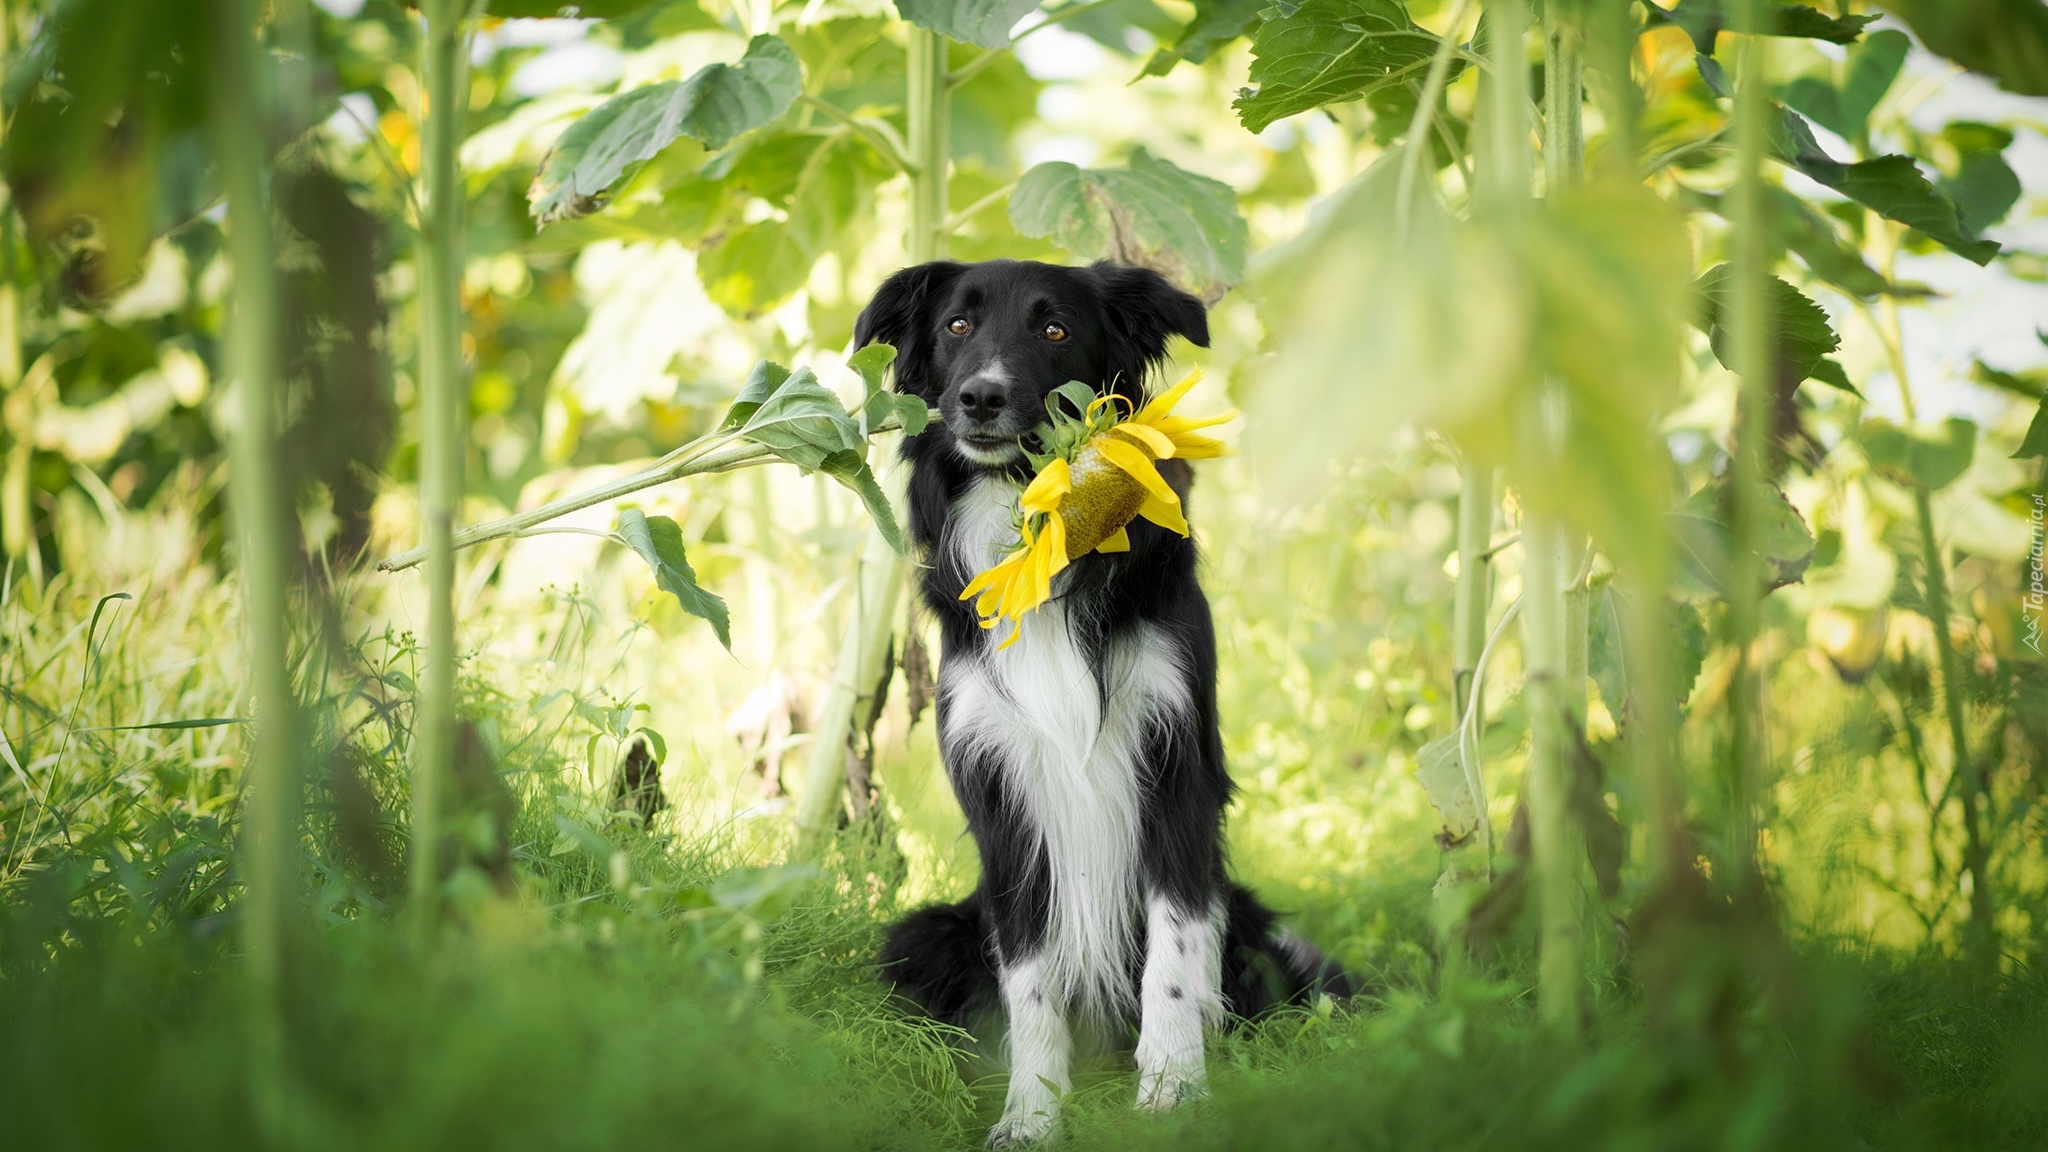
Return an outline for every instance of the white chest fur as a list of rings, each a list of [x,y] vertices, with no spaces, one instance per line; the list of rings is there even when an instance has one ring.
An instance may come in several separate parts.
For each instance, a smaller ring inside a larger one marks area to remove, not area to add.
[[[1123,629],[1096,663],[1076,637],[1072,618],[1078,607],[1058,596],[1064,576],[1054,581],[1055,600],[1025,616],[1017,643],[997,652],[1008,626],[988,632],[976,651],[949,652],[940,677],[947,704],[940,742],[953,765],[994,764],[1006,775],[1006,792],[1023,808],[1013,818],[1028,822],[1043,845],[1051,872],[1051,917],[1040,966],[1044,981],[1082,1012],[1104,1016],[1124,1015],[1133,1007],[1128,977],[1143,909],[1138,871],[1140,745],[1157,723],[1190,707],[1182,651],[1173,638],[1149,624]],[[1012,521],[1018,489],[1006,480],[982,479],[954,504],[945,546],[970,574],[981,571],[1015,543]]]

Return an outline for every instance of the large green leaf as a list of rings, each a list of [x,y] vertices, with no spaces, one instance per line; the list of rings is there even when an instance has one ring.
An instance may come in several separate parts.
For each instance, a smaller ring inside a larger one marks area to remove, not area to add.
[[[1104,258],[1155,269],[1188,290],[1212,302],[1243,277],[1248,228],[1237,210],[1236,193],[1229,185],[1186,171],[1137,147],[1125,169],[1082,169],[1065,161],[1035,165],[1019,181],[1009,200],[1009,216],[1021,235],[1050,238],[1068,251],[1087,258]]]
[[[1896,78],[1912,45],[1906,34],[1887,28],[1867,35],[1849,48],[1843,68],[1843,83],[1839,86],[1818,76],[1801,76],[1787,85],[1782,95],[1786,103],[1843,138],[1854,140],[1864,132],[1869,117]]]
[[[1133,42],[1148,43],[1161,41],[1180,27],[1178,20],[1152,0],[1070,0],[1047,10],[1048,18],[1059,19],[1069,31],[1085,36],[1112,51],[1127,56],[1133,54]],[[1134,31],[1145,33],[1145,41],[1138,41],[1130,35]]]
[[[1275,121],[1303,111],[1362,98],[1385,85],[1420,79],[1438,45],[1437,37],[1413,23],[1398,0],[1308,0],[1283,18],[1266,20],[1255,35],[1249,78],[1256,88],[1244,90],[1233,103],[1248,131],[1260,132]]]
[[[565,130],[543,162],[528,193],[532,213],[541,224],[588,214],[600,209],[625,178],[677,138],[687,136],[715,149],[778,118],[802,92],[801,71],[794,51],[776,36],[755,37],[738,63],[708,65],[685,80],[664,82],[629,91],[592,110]]]
[[[1193,64],[1201,64],[1218,48],[1243,35],[1258,19],[1270,0],[1194,0],[1194,17],[1183,27],[1171,46],[1158,49],[1147,63],[1142,76],[1164,76],[1183,60]]]
[[[1978,239],[1964,224],[1956,204],[1929,183],[1911,156],[1889,155],[1847,165],[1832,158],[1819,145],[1806,121],[1793,111],[1781,109],[1769,140],[1775,157],[1810,178],[1893,220],[1904,224],[1977,264],[1987,264],[2001,249],[1997,242]]]
[[[1702,488],[1666,516],[1679,562],[1674,587],[1680,594],[1697,597],[1726,597],[1733,585],[1734,563],[1739,547],[1731,521],[1732,484],[1724,479]],[[1767,485],[1757,494],[1763,517],[1753,542],[1769,590],[1799,581],[1812,559],[1816,544],[1802,517],[1775,485]]]
[[[1783,386],[1794,385],[1821,372],[1826,357],[1840,347],[1840,339],[1832,327],[1825,311],[1791,284],[1772,276],[1767,284],[1766,317],[1772,340],[1773,379]],[[1723,264],[1709,270],[1694,284],[1698,296],[1695,323],[1708,334],[1716,358],[1731,371],[1735,370],[1732,333],[1726,325],[1733,299],[1731,266]]]
[[[1902,18],[1927,48],[1972,70],[1995,78],[2003,89],[2025,95],[2048,95],[2048,7],[2039,0],[1879,0],[1880,5]]]
[[[727,312],[741,318],[754,317],[777,306],[806,283],[813,261],[785,222],[769,219],[739,226],[716,241],[701,248],[697,260],[698,275],[708,297]]]
[[[1974,456],[1977,427],[1971,420],[1953,416],[1937,426],[1902,426],[1880,418],[1867,421],[1858,429],[1857,437],[1872,464],[1896,481],[1935,491],[1945,487],[1967,471]]]
[[[1004,49],[1010,45],[1010,30],[1023,18],[1038,8],[1039,0],[897,0],[896,6],[902,18],[912,24],[938,32],[954,40],[991,49]]]
[[[201,210],[211,198],[207,133],[211,11],[197,0],[70,0],[49,6],[35,51],[10,74],[4,169],[8,187],[34,244],[61,246],[67,284],[88,297],[102,297],[136,277],[154,236]],[[251,118],[245,130],[268,137],[275,126]]]
[[[653,570],[659,587],[675,596],[683,610],[707,621],[722,644],[730,651],[729,613],[723,599],[699,586],[693,569],[688,562],[679,525],[671,518],[660,516],[648,517],[636,507],[621,510],[617,531],[627,543]]]
[[[792,372],[765,360],[750,376],[720,428],[762,445],[805,471],[823,471],[859,495],[878,528],[894,549],[902,554],[906,546],[889,500],[877,483],[865,457],[866,440],[864,426],[844,410],[836,396],[821,385],[809,368],[801,367]]]

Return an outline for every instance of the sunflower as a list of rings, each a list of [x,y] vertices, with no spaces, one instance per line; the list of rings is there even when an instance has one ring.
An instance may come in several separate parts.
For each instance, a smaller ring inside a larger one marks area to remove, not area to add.
[[[1023,615],[1050,599],[1052,579],[1071,562],[1092,551],[1110,553],[1129,550],[1127,523],[1139,516],[1186,537],[1189,531],[1177,495],[1156,469],[1158,460],[1215,458],[1226,453],[1223,443],[1196,431],[1234,419],[1235,409],[1202,420],[1173,415],[1173,408],[1202,377],[1199,368],[1133,413],[1128,399],[1114,394],[1096,397],[1085,385],[1069,384],[1057,393],[1075,401],[1088,396],[1080,419],[1055,403],[1048,404],[1053,420],[1036,433],[1046,452],[1031,456],[1039,471],[1019,497],[1018,544],[1006,557],[968,583],[959,599],[973,599],[983,628],[993,628],[1003,618],[1013,622],[1011,633],[999,647],[1015,643]]]

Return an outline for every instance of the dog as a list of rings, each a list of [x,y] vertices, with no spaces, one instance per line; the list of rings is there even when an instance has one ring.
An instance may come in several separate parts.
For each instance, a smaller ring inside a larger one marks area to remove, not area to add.
[[[890,928],[878,963],[885,981],[918,1011],[971,1030],[1000,1013],[1006,1019],[1010,1073],[1004,1109],[987,1142],[993,1148],[1055,1136],[1078,1026],[1111,1036],[1137,1025],[1138,1107],[1163,1110],[1205,1092],[1204,1032],[1282,1004],[1352,993],[1349,977],[1227,876],[1221,822],[1231,793],[1216,711],[1215,635],[1192,540],[1139,518],[1128,525],[1129,551],[1080,557],[1055,579],[1053,599],[1022,619],[1016,644],[998,652],[1010,625],[986,631],[960,596],[965,585],[1015,545],[1018,498],[1032,471],[1022,444],[1044,420],[1052,390],[1075,380],[1141,405],[1144,385],[1175,335],[1208,346],[1206,308],[1153,271],[1100,262],[1085,268],[1001,259],[977,264],[934,261],[889,277],[856,322],[855,346],[879,340],[896,346],[895,388],[936,405],[942,418],[904,441],[912,538],[924,559],[921,595],[942,629],[936,724],[942,759],[982,859],[979,885],[964,901],[920,909]]]

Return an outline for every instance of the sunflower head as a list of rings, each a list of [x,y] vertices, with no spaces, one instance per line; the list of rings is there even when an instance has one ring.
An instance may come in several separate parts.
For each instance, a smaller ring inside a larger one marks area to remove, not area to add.
[[[1235,418],[1235,410],[1198,421],[1173,415],[1173,408],[1202,377],[1199,369],[1139,409],[1117,394],[1098,396],[1084,384],[1069,382],[1047,400],[1049,420],[1035,434],[1042,451],[1028,453],[1038,473],[1020,495],[1017,528],[1020,541],[1007,557],[969,582],[960,599],[973,599],[984,629],[1008,618],[1013,628],[1001,647],[1015,643],[1023,615],[1049,600],[1052,579],[1071,562],[1092,551],[1116,552],[1128,550],[1127,524],[1140,516],[1184,536],[1189,533],[1177,495],[1156,469],[1158,460],[1213,458],[1227,451],[1221,442],[1197,431]]]

